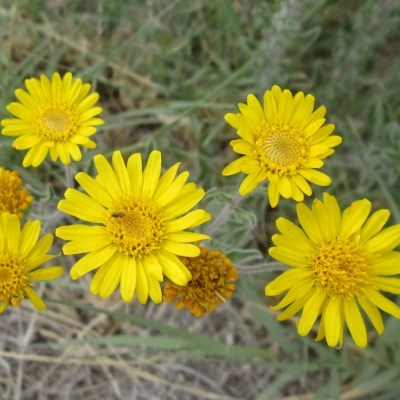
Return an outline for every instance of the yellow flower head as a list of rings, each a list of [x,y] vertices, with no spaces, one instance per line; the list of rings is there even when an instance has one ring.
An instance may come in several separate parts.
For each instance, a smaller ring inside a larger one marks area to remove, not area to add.
[[[46,307],[43,301],[33,288],[32,281],[39,280],[45,281],[55,279],[62,275],[64,268],[57,266],[40,268],[40,265],[56,256],[47,253],[53,243],[53,235],[47,234],[39,240],[40,228],[40,220],[29,221],[21,228],[17,215],[3,212],[0,216],[0,313],[4,312],[8,305],[19,306],[26,295],[36,309],[44,310]]]
[[[182,257],[181,260],[187,267],[192,275],[192,279],[188,282],[186,286],[181,286],[171,282],[167,282],[164,288],[164,300],[172,303],[180,309],[187,307],[194,316],[198,317],[215,310],[217,306],[225,302],[225,299],[231,297],[235,288],[234,281],[238,279],[237,269],[226,256],[218,251],[213,251],[206,248],[201,248],[201,253],[198,257],[192,258]]]
[[[277,86],[273,86],[272,90],[267,90],[264,95],[264,106],[263,108],[255,96],[250,94],[247,99],[247,104],[239,103],[240,113],[234,114],[230,113],[226,114],[225,119],[236,131],[241,138],[230,142],[234,152],[244,155],[230,164],[223,170],[223,175],[227,176],[242,172],[248,175],[241,184],[239,189],[240,195],[246,195],[252,191],[265,180],[269,180],[268,195],[270,204],[273,208],[278,204],[280,197],[292,198],[296,201],[303,201],[305,194],[309,196],[312,192],[308,182],[323,186],[329,185],[331,181],[328,175],[316,170],[324,166],[322,160],[334,153],[333,148],[341,143],[341,136],[330,136],[334,129],[332,124],[324,125],[326,109],[322,106],[313,112],[315,97],[309,94],[305,96],[303,92],[299,92],[294,97],[288,89],[282,90]]]
[[[17,215],[21,220],[23,216],[22,211],[29,207],[32,201],[32,196],[30,196],[28,190],[22,187],[22,181],[17,171],[10,171],[0,167],[0,213],[7,212]]]
[[[139,152],[130,156],[126,165],[120,152],[113,153],[112,165],[101,155],[94,156],[94,161],[98,174],[94,179],[85,173],[77,173],[76,179],[87,194],[69,188],[65,193],[65,198],[59,202],[58,209],[93,225],[78,224],[60,227],[56,230],[57,237],[71,241],[63,246],[64,254],[88,253],[77,262],[71,270],[71,277],[76,280],[90,271],[97,269],[90,287],[91,292],[104,298],[109,297],[119,284],[122,298],[127,302],[131,301],[136,290],[140,302],[145,304],[149,296],[156,303],[163,301],[160,285],[164,275],[177,284],[184,285],[191,279],[191,274],[177,256],[194,257],[200,254],[200,248],[190,242],[209,239],[207,235],[185,231],[209,220],[210,216],[206,211],[199,209],[190,211],[205,195],[204,190],[196,187],[195,183],[186,183],[190,173],[185,171],[176,176],[180,163],[175,164],[161,176],[161,152],[151,151],[146,167],[142,171],[142,158]]]
[[[66,73],[62,79],[58,73],[54,73],[51,80],[42,74],[40,80],[33,78],[25,80],[26,90],[17,89],[15,94],[19,102],[13,102],[7,106],[7,110],[17,118],[3,119],[1,123],[3,127],[2,134],[6,136],[17,136],[13,143],[13,147],[19,150],[29,149],[23,160],[23,167],[33,166],[38,167],[50,152],[51,160],[56,161],[59,157],[63,164],[69,164],[71,158],[76,161],[80,160],[82,156],[79,145],[92,149],[97,146],[90,138],[96,131],[96,126],[105,123],[102,119],[95,117],[103,110],[99,107],[93,107],[100,97],[96,92],[88,95],[91,85],[87,83],[83,84],[81,79],[73,79],[71,73]]]
[[[269,252],[272,257],[294,268],[283,273],[265,287],[266,296],[274,296],[288,291],[284,298],[273,308],[277,310],[286,309],[278,316],[278,320],[285,320],[295,315],[299,310],[303,309],[298,325],[298,333],[303,336],[308,334],[319,316],[321,315],[317,340],[325,338],[330,347],[342,346],[344,326],[346,324],[357,346],[364,347],[368,344],[365,324],[359,308],[361,307],[372,323],[379,335],[383,332],[384,326],[379,309],[400,319],[400,308],[393,302],[384,296],[382,292],[400,294],[400,279],[392,276],[400,274],[400,252],[394,250],[400,243],[400,224],[381,230],[391,214],[388,210],[382,209],[375,212],[370,216],[371,203],[365,199],[353,202],[342,214],[335,197],[325,193],[322,201],[315,200],[311,210],[303,204],[297,205],[297,213],[301,228],[284,218],[278,218],[277,226],[281,234],[273,235],[272,240],[276,247],[270,248]]]

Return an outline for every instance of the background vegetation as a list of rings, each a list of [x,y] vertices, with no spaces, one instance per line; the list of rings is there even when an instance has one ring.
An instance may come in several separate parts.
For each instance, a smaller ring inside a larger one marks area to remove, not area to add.
[[[373,201],[374,208],[390,208],[393,222],[400,223],[400,129],[399,125],[400,73],[400,3],[395,0],[302,0],[218,0],[78,1],[2,0],[0,7],[0,118],[8,116],[5,107],[26,77],[69,71],[92,83],[101,96],[105,124],[96,136],[98,149],[87,152],[81,163],[72,165],[75,172],[92,170],[92,155],[121,149],[125,156],[140,150],[145,156],[153,147],[162,150],[164,167],[180,160],[195,181],[209,192],[202,206],[217,215],[232,199],[242,177],[221,177],[222,168],[235,157],[228,144],[235,134],[222,118],[250,93],[260,96],[274,84],[316,95],[318,105],[327,105],[329,122],[335,123],[344,141],[323,168],[334,180],[328,191],[336,195],[343,206],[365,196]],[[348,339],[341,350],[331,349],[309,337],[298,337],[294,320],[278,324],[263,293],[264,285],[276,275],[266,254],[277,216],[294,216],[293,201],[282,201],[277,209],[269,209],[263,187],[241,201],[230,220],[215,231],[212,246],[226,251],[238,266],[241,278],[234,298],[210,315],[198,319],[167,304],[143,306],[136,302],[125,306],[118,293],[104,301],[88,293],[88,278],[73,283],[66,272],[64,277],[42,288],[49,310],[44,313],[33,312],[27,302],[19,309],[9,309],[0,319],[0,399],[217,399],[395,399],[400,391],[400,321],[386,319],[384,334],[378,338],[370,330],[370,347],[360,351]],[[22,154],[10,148],[11,139],[0,137],[0,166],[20,171],[36,199],[29,218],[41,218],[44,232],[52,231],[61,218],[54,208],[66,185],[63,166],[46,163],[39,168],[21,168]],[[62,261],[68,272],[73,260],[63,257]],[[315,197],[323,192],[314,186]]]

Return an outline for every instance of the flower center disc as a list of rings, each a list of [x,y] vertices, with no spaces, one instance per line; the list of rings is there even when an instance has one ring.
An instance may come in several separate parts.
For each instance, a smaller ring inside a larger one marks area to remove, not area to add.
[[[335,239],[319,248],[313,257],[310,261],[314,271],[314,276],[316,283],[316,287],[323,289],[329,296],[351,297],[362,293],[363,289],[369,282],[369,276],[367,268],[368,264],[366,259],[362,253],[361,249],[356,243],[345,240]]]
[[[37,127],[39,135],[46,140],[57,141],[66,141],[77,131],[77,117],[75,113],[67,107],[63,105],[52,105],[46,107],[39,113],[37,121]]]
[[[23,215],[21,211],[29,206],[32,201],[32,198],[29,193],[26,189],[22,187],[22,180],[15,171],[7,171],[0,167],[0,213],[7,211],[11,213],[17,214],[20,219]]]
[[[118,248],[121,253],[133,257],[146,255],[160,248],[164,238],[165,228],[158,209],[153,205],[140,199],[130,199],[113,206],[110,210],[105,222],[108,233],[111,235],[112,241]]]
[[[18,305],[22,302],[23,298],[23,291],[26,286],[27,288],[27,282],[28,278],[25,269],[24,264],[19,260],[15,258],[5,255],[0,259],[0,301],[11,301],[14,306]]]
[[[273,124],[263,121],[256,132],[256,152],[260,161],[268,171],[282,175],[296,171],[301,165],[304,159],[306,153],[305,140],[295,129],[284,124]]]
[[[50,130],[57,131],[64,131],[68,126],[68,119],[65,114],[57,110],[52,110],[48,112],[43,116],[43,122],[45,127]]]

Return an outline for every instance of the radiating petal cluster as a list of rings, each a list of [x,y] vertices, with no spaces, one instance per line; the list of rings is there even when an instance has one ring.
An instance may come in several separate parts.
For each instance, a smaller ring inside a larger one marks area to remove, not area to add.
[[[7,212],[17,215],[21,220],[23,216],[23,211],[28,208],[32,201],[32,197],[26,188],[22,187],[23,182],[17,171],[10,171],[1,167],[0,168],[0,213]]]
[[[202,224],[210,219],[210,215],[202,209],[191,210],[205,195],[204,190],[196,187],[195,183],[187,183],[189,172],[177,173],[180,163],[174,165],[162,175],[161,152],[152,150],[146,165],[143,169],[141,154],[137,153],[129,156],[126,165],[120,152],[116,151],[113,155],[111,165],[102,154],[94,157],[94,162],[98,175],[94,178],[85,173],[77,173],[76,179],[86,193],[73,189],[68,189],[65,193],[65,198],[59,202],[58,208],[65,213],[75,216],[87,223],[59,227],[56,231],[56,236],[69,241],[63,248],[64,254],[76,254],[87,253],[71,268],[71,277],[76,280],[91,271],[97,270],[90,285],[91,292],[104,298],[109,297],[119,284],[122,298],[127,302],[131,301],[136,292],[140,303],[146,303],[148,296],[156,303],[163,301],[160,283],[165,276],[179,285],[185,285],[191,278],[191,274],[178,256],[193,257],[200,255],[200,248],[192,243],[210,238],[206,235],[187,231]]]
[[[0,313],[4,312],[8,305],[19,306],[26,295],[28,297],[35,308],[43,311],[47,307],[33,287],[33,280],[46,281],[55,279],[63,274],[63,268],[58,266],[44,267],[39,267],[56,256],[47,254],[53,242],[53,236],[49,233],[39,239],[41,225],[39,220],[30,221],[21,227],[19,218],[15,214],[5,213],[0,214]]]
[[[97,146],[90,138],[96,131],[96,126],[105,122],[96,116],[103,110],[95,105],[99,98],[98,92],[89,94],[91,84],[83,83],[81,79],[73,79],[72,74],[68,72],[61,78],[59,73],[54,73],[50,81],[46,76],[42,75],[40,79],[32,78],[25,80],[26,90],[17,89],[15,94],[19,102],[14,102],[8,105],[7,110],[16,117],[3,119],[1,123],[3,127],[2,134],[6,136],[14,136],[18,137],[13,141],[13,147],[19,150],[29,149],[24,158],[23,167],[31,166],[36,167],[40,165],[49,153],[52,160],[55,161],[59,158],[63,164],[69,164],[72,159],[76,161],[80,160],[82,156],[80,146],[92,149]]]
[[[287,292],[281,301],[273,309],[284,310],[277,318],[283,321],[303,310],[298,324],[298,333],[303,336],[308,334],[319,318],[318,340],[325,338],[330,347],[342,346],[345,324],[358,347],[367,346],[367,331],[360,309],[364,311],[379,335],[383,332],[384,326],[380,310],[400,319],[400,308],[383,293],[400,294],[400,253],[394,249],[400,244],[400,224],[383,229],[391,213],[383,208],[371,214],[371,202],[365,199],[354,202],[342,212],[335,197],[324,193],[322,201],[315,200],[311,209],[301,203],[296,206],[300,227],[285,218],[279,218],[276,223],[280,233],[273,236],[272,240],[276,247],[270,248],[269,252],[272,257],[292,267],[267,285],[264,292],[269,296],[275,296]]]
[[[231,297],[234,291],[235,287],[234,281],[238,279],[237,269],[225,255],[219,251],[201,247],[201,254],[197,257],[192,258],[182,257],[181,260],[186,265],[193,278],[183,287],[172,282],[167,282],[164,288],[164,300],[172,303],[181,309],[186,307],[194,316],[198,317],[215,310],[217,306],[224,303],[226,299]]]
[[[264,95],[264,105],[262,106],[255,96],[250,94],[247,99],[247,104],[239,103],[240,112],[236,114],[229,113],[225,116],[225,120],[236,129],[240,139],[234,140],[230,143],[234,151],[242,156],[231,163],[223,171],[223,175],[227,176],[242,172],[247,175],[241,184],[239,189],[240,195],[245,195],[251,192],[260,184],[265,181],[269,181],[268,194],[270,204],[273,208],[278,204],[280,197],[291,198],[299,202],[303,201],[305,194],[309,196],[313,192],[308,182],[327,187],[331,182],[329,176],[317,170],[324,165],[323,160],[335,152],[333,148],[341,143],[341,136],[331,136],[335,126],[331,124],[324,125],[326,109],[322,106],[314,111],[315,96],[298,92],[294,97],[288,89],[283,90],[275,85],[271,90],[267,90]]]

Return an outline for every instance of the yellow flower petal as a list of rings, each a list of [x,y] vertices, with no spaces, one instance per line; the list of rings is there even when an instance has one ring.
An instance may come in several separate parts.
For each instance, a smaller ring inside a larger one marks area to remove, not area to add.
[[[164,251],[160,250],[159,252],[155,254],[158,260],[162,267],[164,275],[167,277],[173,282],[181,286],[185,286],[191,277],[190,273],[184,264],[174,255]]]
[[[278,180],[277,185],[280,195],[285,198],[291,198],[292,196],[292,188],[289,179],[285,176],[282,177],[282,178]]]
[[[55,279],[61,276],[64,272],[64,268],[56,266],[52,267],[42,268],[36,269],[36,270],[29,273],[30,279],[33,280],[37,280],[46,281]]]
[[[374,253],[380,253],[385,252],[391,250],[400,244],[400,224],[398,224],[385,229],[367,241],[364,245],[364,249],[369,252]]]
[[[309,266],[309,262],[307,257],[305,253],[299,254],[295,253],[290,249],[278,247],[270,247],[269,252],[270,256],[279,261],[293,267],[298,268],[305,268]]]
[[[205,193],[203,189],[198,188],[191,191],[185,195],[181,195],[178,200],[173,203],[168,205],[165,209],[165,213],[168,214],[169,220],[183,214],[192,208],[204,197]]]
[[[131,257],[125,257],[122,265],[121,266],[122,270],[121,283],[120,290],[122,299],[126,302],[130,302],[132,299],[135,292],[137,275],[137,271],[135,258]]]
[[[301,203],[296,206],[296,209],[300,224],[307,235],[314,243],[319,244],[323,244],[323,238],[319,227],[318,222],[313,212],[307,207],[302,203]]]
[[[256,188],[260,181],[258,172],[257,174],[251,174],[246,177],[242,182],[239,188],[239,191],[240,195],[244,196],[248,194],[254,190]]]
[[[143,185],[142,190],[143,196],[150,198],[153,194],[156,188],[157,184],[159,180],[161,169],[161,152],[153,150],[150,154],[147,164],[143,172]]]
[[[298,324],[298,331],[299,335],[304,336],[308,334],[321,312],[321,307],[324,302],[326,298],[326,294],[322,291],[316,290],[312,296],[308,299],[304,306],[302,314]]]
[[[94,295],[98,295],[100,292],[100,288],[103,282],[104,278],[108,271],[110,266],[108,263],[104,263],[106,264],[101,265],[96,271],[90,284],[90,290]]]
[[[400,280],[399,278],[395,278],[381,277],[376,276],[371,279],[371,281],[375,287],[382,291],[383,291],[396,294],[400,294]]]
[[[312,271],[305,269],[292,269],[284,272],[267,285],[265,289],[265,293],[269,296],[273,296],[278,295],[296,285],[303,284],[303,281],[307,279],[312,275]]]
[[[153,195],[153,199],[155,200],[159,198],[166,190],[168,190],[171,185],[175,179],[178,169],[181,163],[179,162],[175,164],[164,173],[160,178],[158,182],[158,184],[155,191]],[[189,176],[189,174],[186,175]]]
[[[301,285],[296,286],[292,286],[279,303],[271,307],[274,310],[280,310],[288,306],[292,303],[304,297],[304,293],[310,293],[314,283],[311,279],[307,279],[309,280],[302,281]],[[265,290],[265,294],[268,295],[266,292],[266,287]]]
[[[205,211],[198,209],[199,210],[194,210],[190,212],[184,216],[175,220],[169,221],[166,223],[168,232],[178,232],[187,229],[195,227],[201,224],[210,220],[211,219],[211,215]]]
[[[143,268],[143,267],[142,263],[140,259],[137,259],[136,262],[137,273],[136,290],[139,302],[142,304],[146,304],[148,298],[149,292],[147,277]]]
[[[105,263],[114,255],[117,250],[113,245],[109,245],[109,246],[93,252],[89,253],[80,259],[72,268],[70,272],[71,278],[75,280],[81,277],[91,271],[98,268],[101,265]]]
[[[299,170],[299,173],[306,179],[312,183],[316,184],[320,186],[326,186],[330,185],[331,181],[331,180],[328,175],[325,174],[319,171],[313,169],[305,168],[306,169]]]
[[[277,320],[279,321],[283,321],[294,316],[295,315],[299,312],[301,308],[303,308],[313,293],[309,292],[305,294],[302,297],[297,299],[288,307],[281,313],[277,316]]]
[[[276,225],[279,231],[281,232],[283,236],[288,237],[291,242],[295,241],[301,245],[303,249],[307,251],[307,252],[315,250],[315,244],[307,237],[302,229],[289,220],[281,217],[276,220]]]
[[[400,274],[400,252],[389,251],[386,255],[380,254],[378,259],[371,261],[371,275],[395,275]]]
[[[189,172],[182,172],[163,192],[158,192],[154,197],[154,201],[161,207],[166,206],[173,202],[177,197],[181,195],[182,188],[183,188],[189,176]]]
[[[346,322],[353,339],[359,348],[364,348],[367,346],[367,335],[365,325],[359,309],[354,299],[344,299],[343,303],[344,315]]]
[[[106,298],[110,296],[114,291],[117,287],[120,282],[123,269],[121,265],[122,256],[118,254],[107,262],[108,268],[106,273],[102,281],[100,288],[99,294],[101,298]]]
[[[171,253],[179,256],[194,257],[199,255],[200,254],[200,250],[198,246],[192,244],[186,243],[175,242],[171,240],[166,240],[163,244],[163,248]]]
[[[381,314],[376,306],[366,298],[360,297],[358,297],[358,301],[360,305],[363,309],[369,318],[377,332],[380,336],[382,334],[384,330],[384,326]]]
[[[130,178],[131,195],[135,196],[139,195],[142,191],[143,176],[142,169],[142,159],[140,153],[135,153],[128,158],[127,167],[128,174]]]
[[[63,253],[66,255],[78,254],[83,253],[100,250],[102,248],[106,247],[110,242],[110,238],[105,231],[100,237],[100,235],[92,237],[86,237],[84,241],[82,239],[74,240],[69,242],[63,246]]]
[[[390,300],[385,297],[378,291],[371,289],[368,292],[368,299],[377,307],[381,309],[387,313],[392,315],[397,318],[400,318],[400,310],[399,306],[398,306]]]
[[[360,240],[363,244],[383,229],[383,227],[386,223],[390,216],[390,210],[382,209],[377,211],[370,216],[368,220],[362,228],[360,234]]]
[[[73,189],[68,189],[65,194],[67,200],[61,200],[58,204],[58,209],[63,212],[74,216],[80,219],[85,221],[97,223],[101,223],[104,219],[105,209],[98,203],[92,199],[88,196]]]
[[[176,233],[169,233],[167,239],[168,240],[174,242],[183,242],[181,243],[195,242],[205,240],[209,240],[212,238],[209,236],[204,234],[193,232],[180,232]]]
[[[163,271],[162,267],[157,258],[154,254],[147,254],[143,259],[143,266],[145,270],[147,275],[151,275],[159,281],[163,281]]]
[[[328,300],[326,308],[324,312],[324,320],[326,339],[329,346],[333,347],[337,346],[340,341],[340,337],[343,330],[342,322],[340,316],[344,315],[343,314],[343,309],[342,300],[339,298],[332,298]]]
[[[5,239],[5,245],[4,249],[6,253],[11,254],[18,254],[19,249],[20,235],[21,234],[20,227],[20,221],[16,214],[8,214],[6,215],[4,214],[1,216],[2,220],[3,231],[6,232]]]
[[[360,230],[361,227],[367,219],[371,209],[371,204],[372,203],[365,199],[353,202],[352,205],[343,212],[341,229],[340,230],[340,236],[346,238],[350,236],[355,232]]]
[[[32,304],[37,310],[44,311],[46,308],[46,306],[44,302],[40,296],[31,288],[30,287],[26,287],[25,290],[25,292]]]
[[[159,281],[149,274],[147,274],[147,280],[148,292],[151,299],[155,304],[159,304],[161,303],[163,298],[161,289]]]
[[[296,184],[306,195],[310,196],[312,192],[311,188],[305,178],[300,174],[297,174],[292,176],[292,178]]]
[[[39,220],[33,221],[28,221],[24,226],[21,232],[19,243],[19,248],[18,252],[20,253],[22,258],[27,258],[29,254],[36,244],[39,238],[41,224]]]
[[[85,173],[80,172],[75,176],[75,180],[79,183],[92,199],[96,199],[102,206],[108,207],[112,202],[112,198],[108,192],[102,184],[91,177]]]
[[[114,193],[118,196],[122,196],[122,192],[116,175],[113,169],[106,159],[103,155],[98,154],[93,159],[101,181],[101,182],[109,193]]]

